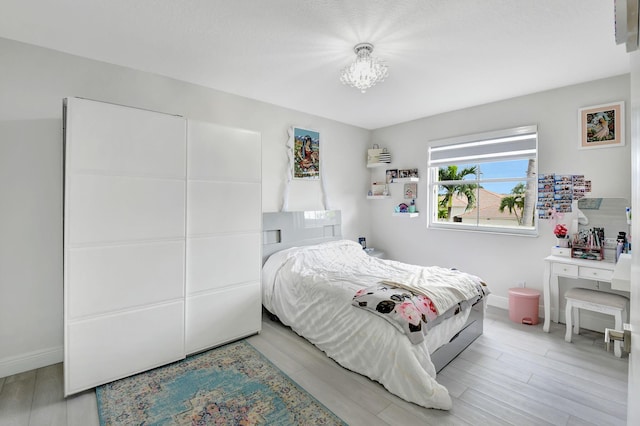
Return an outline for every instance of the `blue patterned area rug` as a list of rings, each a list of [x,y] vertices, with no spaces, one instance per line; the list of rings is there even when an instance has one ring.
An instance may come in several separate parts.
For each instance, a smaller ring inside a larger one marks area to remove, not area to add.
[[[101,386],[96,389],[100,424],[105,425],[337,425],[346,425],[338,417],[294,382],[248,343],[239,341],[193,356],[181,361]]]

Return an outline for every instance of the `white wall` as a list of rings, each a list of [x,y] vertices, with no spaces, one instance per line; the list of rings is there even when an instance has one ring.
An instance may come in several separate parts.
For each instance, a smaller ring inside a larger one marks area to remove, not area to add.
[[[621,197],[630,200],[631,189],[629,129],[628,119],[626,126],[626,145],[622,147],[586,150],[578,150],[578,108],[616,101],[625,101],[629,117],[630,75],[623,75],[438,115],[374,131],[372,141],[392,152],[393,168],[419,168],[420,176],[426,177],[427,146],[429,140],[533,124],[537,124],[539,133],[539,173],[584,174],[593,184],[592,197]],[[371,220],[373,237],[392,258],[417,264],[453,267],[481,276],[489,283],[493,295],[489,299],[489,303],[506,308],[509,287],[516,287],[518,282],[525,281],[528,287],[542,290],[543,258],[550,254],[550,249],[555,243],[550,219],[541,221],[538,238],[426,229],[426,179],[422,179],[418,186],[417,208],[425,213],[416,219],[391,218],[392,207],[401,202],[402,187],[390,188],[398,194],[393,200],[370,201],[372,208]],[[582,286],[594,286],[594,282],[580,281]],[[616,237],[617,229],[608,231],[608,236]]]
[[[64,97],[77,96],[181,115],[198,120],[258,131],[262,134],[263,151],[263,211],[277,211],[281,208],[287,164],[287,129],[293,125],[315,129],[321,132],[321,160],[331,208],[343,210],[343,236],[353,240],[369,232],[365,194],[369,178],[364,172],[370,131],[295,111],[158,76],[7,40],[0,39],[0,218],[0,377],[62,360],[62,101]],[[323,209],[320,183],[296,180],[292,185],[289,209]],[[230,214],[243,206],[228,206]]]

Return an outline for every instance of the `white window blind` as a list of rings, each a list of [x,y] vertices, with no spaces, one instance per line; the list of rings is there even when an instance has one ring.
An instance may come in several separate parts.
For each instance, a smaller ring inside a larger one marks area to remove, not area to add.
[[[433,141],[433,146],[429,148],[429,166],[435,166],[445,164],[476,163],[512,159],[535,158],[537,154],[537,125],[533,125],[515,128]]]

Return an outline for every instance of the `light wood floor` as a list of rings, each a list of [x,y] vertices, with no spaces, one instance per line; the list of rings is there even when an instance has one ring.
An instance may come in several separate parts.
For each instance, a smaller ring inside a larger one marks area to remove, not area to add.
[[[261,334],[250,337],[248,341],[295,381],[350,425],[523,425],[625,425],[626,411],[628,357],[618,359],[603,350],[602,334],[585,331],[570,344],[564,341],[564,326],[552,323],[551,334],[542,333],[542,326],[526,326],[510,322],[506,311],[489,307],[483,335],[439,374],[438,381],[448,388],[453,398],[452,411],[429,410],[406,402],[390,394],[379,384],[342,368],[290,330],[265,318]],[[64,400],[62,394],[62,364],[51,366],[0,379],[0,425],[78,425],[87,426],[98,425],[97,408],[94,391],[90,391]]]

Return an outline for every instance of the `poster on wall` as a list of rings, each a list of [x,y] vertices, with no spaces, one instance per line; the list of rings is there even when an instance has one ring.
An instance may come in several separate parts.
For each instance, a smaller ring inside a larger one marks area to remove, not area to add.
[[[312,130],[294,127],[293,166],[293,179],[307,179],[316,180],[320,179],[320,139],[319,132]]]

